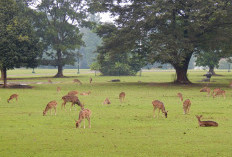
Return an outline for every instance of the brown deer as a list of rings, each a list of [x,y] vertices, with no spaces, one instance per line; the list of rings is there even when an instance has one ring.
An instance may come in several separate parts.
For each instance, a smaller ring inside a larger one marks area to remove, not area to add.
[[[91,91],[86,92],[80,93],[80,95],[84,95],[85,96],[91,94]]]
[[[78,91],[71,91],[67,94],[70,95],[77,95],[78,93]]]
[[[202,127],[211,127],[212,126],[217,127],[218,125],[218,123],[213,121],[202,121],[200,120],[202,116],[203,115],[197,116],[196,114],[196,118],[198,119],[199,126]]]
[[[180,101],[183,101],[183,98],[182,93],[177,93],[177,95],[180,99]]]
[[[57,93],[60,93],[61,89],[61,87],[57,87]]]
[[[155,119],[155,111],[158,107],[159,110],[158,115],[159,118],[160,109],[165,116],[167,119],[167,115],[168,111],[165,110],[165,106],[164,105],[161,101],[157,100],[156,100],[152,101],[152,102],[154,109],[153,108],[154,117]]]
[[[106,98],[103,103],[104,104],[111,104],[110,100],[107,98]]]
[[[125,95],[125,92],[121,92],[119,95],[120,102],[122,103],[124,101],[126,93]]]
[[[81,85],[82,84],[80,80],[78,79],[74,79],[73,82],[76,83],[80,84]]]
[[[64,106],[64,109],[67,102],[71,102],[72,103],[70,108],[70,112],[72,107],[75,103],[76,104],[82,108],[83,110],[84,106],[79,100],[77,96],[73,95],[66,95],[62,97],[62,99],[64,102],[62,104],[62,109]]]
[[[183,106],[184,114],[190,113],[189,112],[191,105],[191,101],[188,99],[187,99],[183,102]]]
[[[216,88],[212,91],[212,95],[213,97],[215,93],[216,95],[217,91],[222,90],[220,88]]]
[[[217,90],[213,95],[213,99],[214,98],[219,95],[221,95],[225,98],[224,99],[226,98],[225,91],[220,89],[221,90]]]
[[[83,119],[84,121],[84,130],[85,128],[85,119],[87,119],[89,123],[89,128],[91,128],[91,124],[90,117],[92,113],[91,110],[87,109],[84,109],[80,111],[79,114],[79,119],[76,121],[75,119],[76,123],[76,128],[79,128],[82,121]]]
[[[17,102],[18,98],[18,94],[12,94],[8,100],[7,101],[9,104],[9,101],[14,99],[15,98]]]
[[[90,76],[90,81],[89,79],[90,84],[91,84],[93,80]]]
[[[200,92],[207,92],[208,94],[208,96],[210,96],[210,92],[211,92],[210,88],[206,87],[202,87],[204,88],[200,89]]]
[[[51,114],[51,110],[53,107],[55,111],[54,115],[56,115],[56,111],[57,103],[54,99],[54,101],[50,101],[47,105],[44,111],[43,112],[43,116],[45,116],[48,110],[50,110],[50,114]]]
[[[50,80],[49,78],[48,83],[52,84],[51,78]]]

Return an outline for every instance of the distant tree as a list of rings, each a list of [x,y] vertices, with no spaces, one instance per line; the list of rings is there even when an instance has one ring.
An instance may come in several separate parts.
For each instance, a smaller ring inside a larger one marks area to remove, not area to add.
[[[26,15],[31,14],[32,10],[28,8],[25,4],[20,1],[10,0],[0,0],[0,57],[0,67],[2,75],[4,82],[4,87],[8,86],[7,85],[7,70],[12,69],[16,67],[18,68],[22,66],[25,67],[33,67],[37,66],[38,62],[38,58],[41,53],[41,44],[38,37],[37,37],[33,26],[33,22],[31,18]]]

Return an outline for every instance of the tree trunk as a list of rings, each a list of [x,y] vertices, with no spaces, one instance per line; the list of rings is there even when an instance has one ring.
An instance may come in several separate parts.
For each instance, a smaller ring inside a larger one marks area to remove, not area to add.
[[[4,66],[1,71],[2,72],[1,76],[3,77],[4,85],[3,83],[3,88],[6,88],[7,86],[7,72],[6,74],[7,70]]]
[[[63,77],[63,66],[62,59],[61,54],[62,56],[61,51],[62,50],[57,50],[57,59],[58,71],[56,75],[53,77]]]
[[[1,71],[1,80],[4,80],[4,73],[2,68]]]
[[[209,73],[210,71],[212,75],[216,75],[215,71],[214,70],[214,66],[209,66]]]

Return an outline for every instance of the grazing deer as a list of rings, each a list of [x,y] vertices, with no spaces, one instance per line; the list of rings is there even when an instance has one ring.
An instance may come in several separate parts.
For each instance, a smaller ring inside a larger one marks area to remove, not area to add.
[[[155,111],[158,107],[159,110],[158,115],[159,118],[160,109],[165,116],[167,119],[167,115],[168,111],[165,110],[165,107],[163,103],[158,100],[155,100],[153,101],[152,102],[154,109],[153,108],[154,117],[155,119]]]
[[[84,130],[85,128],[85,119],[87,119],[89,123],[89,128],[91,128],[91,124],[90,120],[91,112],[92,114],[91,110],[87,109],[84,109],[80,111],[79,114],[79,119],[76,121],[75,119],[76,123],[76,128],[79,128],[82,121],[83,119],[84,121]]]
[[[120,102],[122,103],[124,101],[126,93],[125,95],[125,92],[121,92],[119,95]]]
[[[70,95],[77,95],[78,93],[78,91],[71,91],[67,94]]]
[[[199,126],[202,127],[208,127],[212,126],[217,127],[218,125],[218,123],[213,121],[202,121],[200,120],[202,116],[203,115],[197,116],[196,114],[196,118],[198,119]]]
[[[187,99],[183,102],[183,106],[184,114],[190,113],[189,112],[191,105],[191,101],[188,99]]]
[[[73,95],[66,95],[62,97],[62,99],[64,102],[62,104],[62,109],[64,106],[64,109],[67,102],[71,102],[72,103],[70,108],[70,112],[72,107],[75,103],[76,104],[82,108],[83,110],[84,106],[79,100],[77,96]]]
[[[200,92],[207,92],[208,94],[208,96],[210,96],[210,92],[211,92],[210,88],[206,87],[205,87],[201,89],[200,88]]]
[[[90,84],[91,84],[93,80],[90,76],[90,81],[89,79]]]
[[[57,87],[57,93],[60,93],[61,89],[61,87]]]
[[[91,91],[86,92],[80,93],[80,95],[84,95],[85,96],[91,94]]]
[[[81,85],[82,84],[80,80],[78,79],[74,79],[73,82],[76,83],[80,84]]]
[[[51,78],[50,80],[49,78],[48,83],[52,84]]]
[[[12,94],[8,100],[7,101],[9,104],[9,101],[15,98],[17,102],[18,98],[18,94]]]
[[[183,101],[183,98],[182,93],[177,93],[177,95],[180,99],[180,101]]]
[[[224,99],[226,98],[225,91],[220,89],[221,90],[217,90],[213,95],[213,99],[214,98],[219,95],[221,95],[225,98]]]
[[[107,98],[106,98],[103,103],[104,104],[111,104],[110,100]]]
[[[47,105],[44,111],[43,110],[43,115],[44,117],[49,109],[50,111],[50,115],[51,113],[51,109],[54,108],[55,112],[54,116],[55,114],[56,116],[56,111],[57,103],[54,99],[54,101],[50,101]]]

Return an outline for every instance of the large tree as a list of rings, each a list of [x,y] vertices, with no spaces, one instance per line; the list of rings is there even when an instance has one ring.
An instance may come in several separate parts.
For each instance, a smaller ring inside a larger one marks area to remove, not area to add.
[[[53,59],[53,62],[49,62],[58,67],[58,71],[55,77],[63,77],[63,65],[68,64],[72,65],[75,63],[77,54],[78,53],[77,49],[78,49],[85,44],[82,40],[82,34],[80,34],[79,28],[83,26],[89,26],[87,20],[87,1],[83,0],[42,0],[36,7],[38,12],[37,17],[37,26],[43,41],[45,41],[49,50],[46,53],[46,55]]]
[[[17,68],[22,66],[27,67],[35,67],[37,63],[37,59],[40,54],[40,50],[41,45],[38,38],[35,33],[32,20],[26,15],[30,14],[32,12],[25,4],[20,1],[10,0],[0,0],[0,57],[0,67],[2,75],[4,82],[4,87],[8,86],[7,85],[7,70],[17,67]]]
[[[133,0],[104,0],[98,1],[96,0],[93,6],[95,10],[104,11],[109,11],[116,18],[115,22],[122,33],[117,34],[121,37],[120,43],[123,43],[123,47],[134,49],[134,45],[141,41],[143,42],[146,54],[148,53],[148,61],[153,62],[158,61],[162,63],[170,63],[175,68],[177,77],[176,82],[179,83],[190,83],[187,77],[187,71],[189,62],[191,57],[194,52],[198,51],[200,44],[205,38],[207,34],[214,32],[219,28],[227,28],[232,26],[232,19],[230,19],[232,2],[228,0],[223,1],[219,0],[188,0],[190,1],[182,0],[145,0],[141,1]],[[222,39],[217,38],[218,40]]]

